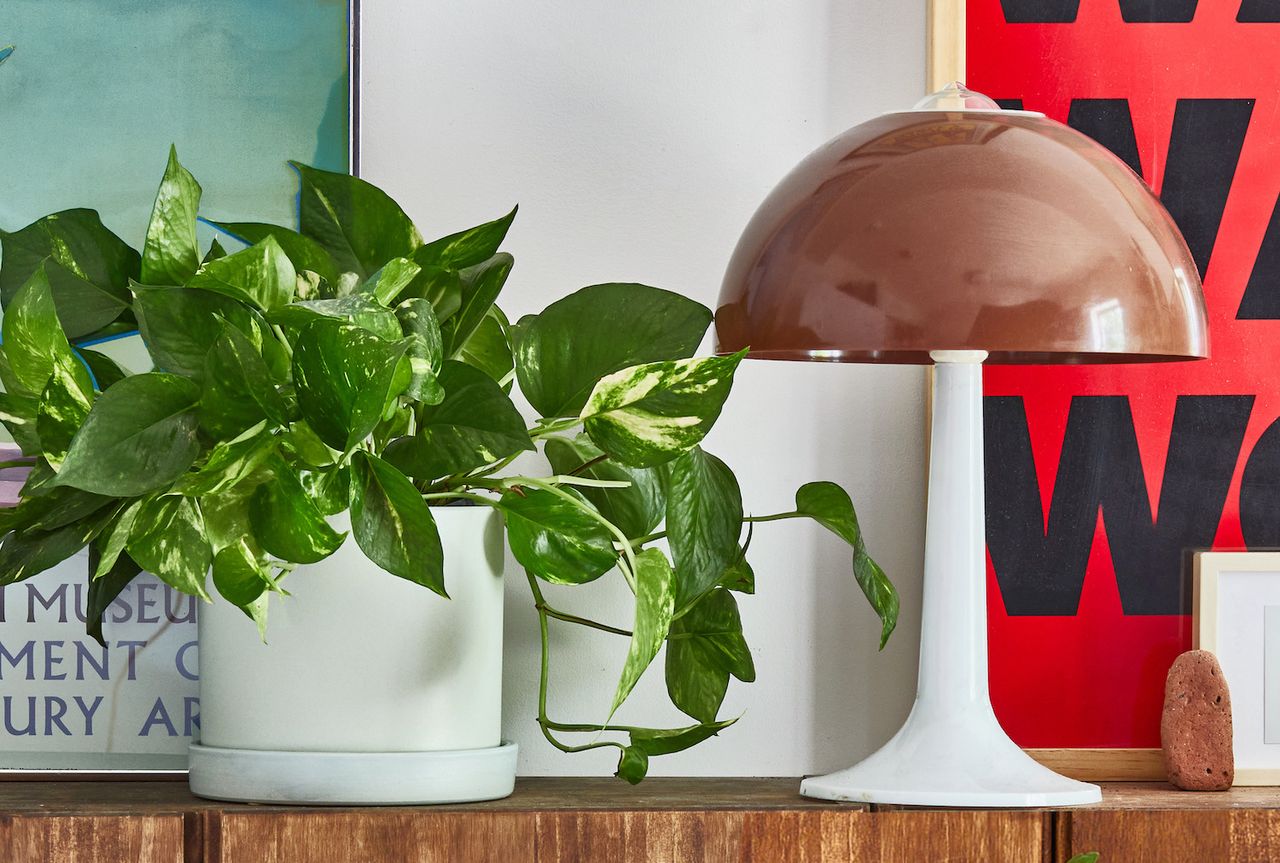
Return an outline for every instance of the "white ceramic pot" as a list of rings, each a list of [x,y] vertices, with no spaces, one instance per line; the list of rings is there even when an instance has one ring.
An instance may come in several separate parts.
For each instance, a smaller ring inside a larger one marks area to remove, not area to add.
[[[201,607],[199,620],[201,708],[200,742],[191,749],[190,780],[193,793],[218,799],[307,803],[424,803],[490,799],[510,794],[514,780],[516,745],[500,741],[503,586],[503,539],[500,515],[488,507],[434,508],[444,551],[447,600],[418,585],[386,573],[366,559],[352,538],[321,563],[299,567],[283,581],[291,596],[270,598],[266,644],[259,639],[255,624],[225,600]]]

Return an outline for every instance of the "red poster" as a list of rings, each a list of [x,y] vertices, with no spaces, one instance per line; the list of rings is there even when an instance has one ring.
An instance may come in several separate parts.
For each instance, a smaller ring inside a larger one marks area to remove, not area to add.
[[[988,569],[992,695],[997,714],[1012,737],[1025,747],[1157,747],[1164,677],[1173,658],[1191,645],[1191,549],[1280,547],[1280,97],[1280,1],[1264,0],[967,0],[967,84],[1008,106],[1040,111],[1094,137],[1122,158],[1153,187],[1182,229],[1202,275],[1209,314],[1211,359],[1201,362],[1085,367],[990,366],[986,371]]]

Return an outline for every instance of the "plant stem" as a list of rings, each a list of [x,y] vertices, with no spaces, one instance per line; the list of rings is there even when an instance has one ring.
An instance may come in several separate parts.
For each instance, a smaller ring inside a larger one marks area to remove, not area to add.
[[[757,523],[781,520],[793,518],[806,517],[805,514],[797,511],[789,511],[791,512],[780,513],[764,516],[748,516],[744,517],[743,521],[749,523]]]
[[[498,506],[497,502],[489,498],[467,492],[459,491],[443,492],[425,493],[421,495],[424,500],[443,499],[465,499],[478,503],[494,507]]]
[[[535,604],[536,608],[555,619],[599,630],[608,633],[629,637],[633,635],[631,631],[604,624],[564,612],[562,612],[544,603],[540,606]]]
[[[285,335],[281,326],[277,324],[272,324],[272,330],[275,334],[284,348],[288,356],[292,358],[293,354],[293,350],[291,345]]]
[[[628,480],[602,480],[585,477],[580,477],[569,474],[548,476],[545,481],[563,485],[597,488],[629,488],[633,484]]]
[[[587,733],[592,732],[604,732],[608,731],[628,733],[635,731],[644,731],[649,730],[635,726],[602,724],[575,724],[554,722],[548,719],[546,723],[548,727],[558,731]]]
[[[548,608],[543,595],[534,575],[526,569],[526,577],[535,600],[535,607],[538,611],[541,646],[538,709],[537,720],[541,731],[549,743],[562,752],[573,753],[608,747],[623,749],[622,744],[612,741],[599,741],[578,745],[569,745],[558,740],[552,732],[551,727],[556,724],[547,717],[547,695],[549,676],[549,655]]]
[[[610,458],[609,454],[602,454],[587,461],[570,471],[568,475],[573,476],[578,475],[596,465]]]
[[[571,429],[580,424],[582,420],[575,418],[552,421],[542,426],[536,426],[529,430],[530,437],[536,439]]]
[[[743,523],[758,523],[805,517],[805,513],[794,511],[763,516],[744,516]],[[668,535],[666,531],[658,531],[630,541],[632,548],[641,546],[649,542],[664,538]]]
[[[0,461],[0,470],[21,467],[29,467],[34,466],[38,461],[34,458],[21,458],[5,461]]]

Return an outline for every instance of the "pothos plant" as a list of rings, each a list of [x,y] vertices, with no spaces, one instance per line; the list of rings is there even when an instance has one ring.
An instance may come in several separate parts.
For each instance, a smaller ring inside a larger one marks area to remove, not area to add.
[[[0,585],[22,581],[88,547],[88,631],[101,642],[102,613],[130,580],[145,569],[182,592],[209,600],[207,583],[264,628],[270,593],[283,594],[286,574],[331,555],[347,538],[331,517],[349,512],[350,532],[366,557],[386,571],[447,597],[441,546],[431,506],[457,504],[493,507],[502,513],[512,554],[525,571],[540,625],[542,650],[538,721],[548,741],[563,751],[618,748],[620,775],[634,783],[645,776],[649,757],[684,750],[732,724],[718,715],[731,676],[748,683],[756,677],[734,594],[755,590],[747,554],[752,524],[793,518],[813,518],[852,546],[852,573],[881,620],[881,647],[895,626],[899,602],[894,588],[866,550],[850,497],[833,482],[806,483],[786,512],[748,516],[733,471],[699,445],[720,414],[742,355],[693,357],[713,317],[707,307],[674,293],[633,283],[586,286],[512,325],[495,303],[514,261],[498,249],[516,213],[428,243],[390,196],[361,179],[295,164],[301,179],[299,230],[256,222],[208,222],[246,247],[228,254],[216,239],[204,254],[197,245],[198,183],[171,152],[139,254],[84,208],[54,213],[14,233],[2,233],[0,415],[31,468],[18,505],[0,514]],[[548,715],[548,629],[552,620],[627,638],[630,644],[609,712],[610,720],[665,644],[665,684],[673,705],[697,722],[674,730],[556,721]],[[553,607],[546,585],[583,585],[615,572],[636,597],[630,630]],[[138,328],[155,368],[134,374],[85,344]],[[512,474],[515,459],[541,447],[550,475]],[[538,418],[528,425],[509,394],[516,384]]]

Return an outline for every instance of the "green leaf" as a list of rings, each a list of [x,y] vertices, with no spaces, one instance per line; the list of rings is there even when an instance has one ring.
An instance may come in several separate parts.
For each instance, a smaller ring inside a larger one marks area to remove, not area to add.
[[[592,392],[581,414],[585,430],[596,445],[623,463],[638,467],[654,466],[668,461],[699,443],[717,419],[730,390],[736,367],[745,355],[745,351],[727,357],[711,357],[652,363],[623,370],[601,379]]]
[[[513,368],[514,360],[507,333],[508,323],[505,316],[497,306],[492,306],[477,328],[459,350],[457,358],[461,361],[480,369],[496,381],[501,381],[507,378]],[[509,392],[510,384],[509,380],[505,388]]]
[[[14,373],[4,344],[0,341],[0,384],[5,392],[30,396],[36,395],[22,385]]]
[[[327,557],[340,547],[346,535],[332,529],[314,502],[307,494],[295,472],[281,460],[276,459],[270,479],[260,485],[250,500],[249,513],[255,536],[265,550],[279,559],[296,563],[314,563]]]
[[[206,536],[215,554],[219,551],[247,536],[254,536],[254,527],[251,523],[250,500],[259,487],[271,477],[271,472],[264,468],[253,473],[248,479],[217,493],[200,496],[199,503],[205,522]]]
[[[703,724],[677,729],[634,729],[631,733],[632,745],[650,756],[671,754],[688,749],[708,739],[736,722],[735,718],[728,720]]]
[[[222,549],[213,557],[212,572],[215,587],[221,596],[238,607],[245,608],[258,599],[271,584],[264,570],[264,562],[257,551],[252,547],[247,539],[243,539]]]
[[[224,323],[221,334],[212,346],[206,358],[203,392],[200,408],[200,422],[217,439],[233,437],[265,419],[274,425],[287,425],[289,418],[285,402],[277,390],[264,360],[247,336],[233,326]]]
[[[497,253],[484,262],[460,271],[461,305],[457,312],[446,320],[441,317],[446,357],[456,358],[464,345],[483,321],[499,295],[514,264],[514,258],[506,253]]]
[[[33,456],[43,454],[37,430],[38,399],[31,396],[19,395],[7,392],[0,392],[0,420],[24,454]]]
[[[120,555],[124,552],[138,514],[142,501],[135,500],[120,511],[94,542],[91,547],[90,574],[92,581],[108,577],[116,566]]]
[[[66,360],[58,360],[38,402],[36,427],[44,457],[56,471],[60,468],[65,457],[71,441],[80,428],[90,411],[91,403],[88,392],[83,389],[76,373],[84,370],[76,360],[70,360],[75,366],[67,367]]]
[[[458,271],[432,266],[425,266],[414,280],[401,294],[402,298],[422,298],[430,302],[437,319],[443,322],[457,313],[462,304],[462,282]]]
[[[115,513],[115,507],[104,507],[84,518],[50,531],[31,530],[16,530],[7,534],[0,543],[0,586],[23,581],[60,563],[82,549],[101,532]]]
[[[204,519],[193,498],[171,495],[148,499],[139,506],[126,546],[128,555],[142,567],[179,591],[205,599],[209,598],[204,584],[213,557],[206,537]]]
[[[3,266],[0,270],[0,298],[7,308],[20,288],[41,266],[45,270],[63,328],[72,339],[93,332],[115,320],[129,306],[128,282],[140,275],[140,256],[103,225],[95,210],[73,209],[46,216],[14,233],[0,232],[0,245],[3,249]]]
[[[1100,857],[1099,852],[1087,852],[1073,856],[1067,863],[1097,863]]]
[[[519,412],[494,381],[482,372],[463,363],[448,361],[443,366],[439,379],[446,396],[440,405],[423,407],[416,434],[412,437],[396,439],[386,450],[385,458],[403,472],[418,479],[434,479],[491,463],[522,451],[535,449]]]
[[[236,223],[212,221],[208,223],[247,244],[257,244],[268,238],[273,238],[288,257],[297,272],[312,271],[328,282],[337,282],[340,273],[328,252],[315,240],[287,228],[270,224],[241,222]]]
[[[385,339],[394,341],[401,337],[401,327],[394,312],[378,304],[370,295],[354,294],[347,297],[298,301],[277,310],[268,318],[273,322],[300,330],[320,318],[345,321],[361,327]]]
[[[755,669],[750,650],[743,635],[740,615],[732,592],[718,587],[702,598],[686,613],[672,623],[668,640],[666,663],[666,680],[669,696],[679,709],[702,722],[713,722],[724,698],[729,674],[745,682],[755,681]]]
[[[823,481],[807,483],[798,489],[795,496],[797,512],[813,519],[843,539],[855,549],[862,548],[864,544],[853,503],[847,492],[837,484]]]
[[[642,537],[653,531],[662,520],[665,512],[665,497],[658,468],[631,468],[609,459],[597,462],[604,454],[583,434],[572,440],[558,437],[547,438],[545,452],[555,474],[572,474],[598,480],[630,482],[627,488],[600,488],[582,487],[577,490],[592,503],[601,514],[630,538]],[[591,467],[579,470],[584,464],[593,463]]]
[[[347,510],[351,503],[351,469],[347,467],[334,467],[327,470],[319,471],[308,470],[300,473],[300,479],[308,495],[324,516],[334,515]]]
[[[390,399],[395,398],[396,365],[408,346],[408,341],[389,342],[357,326],[327,319],[319,319],[307,326],[300,334],[294,349],[293,373],[299,404],[305,419],[327,445],[344,452],[366,438],[380,421]]]
[[[290,161],[301,177],[300,212],[301,233],[317,241],[331,256],[340,270],[356,272],[361,279],[366,278],[393,258],[410,257],[422,243],[421,236],[398,204],[378,188],[358,178],[345,174],[324,171]]]
[[[316,468],[324,468],[334,464],[342,453],[327,446],[306,422],[300,420],[290,424],[289,431],[283,436],[288,447],[304,464]]]
[[[6,511],[13,514],[11,526],[20,530],[51,531],[88,517],[98,512],[106,505],[113,502],[113,498],[67,487],[42,486],[29,490],[24,486],[19,507]],[[32,475],[37,472],[33,468]]]
[[[720,579],[718,584],[730,590],[750,595],[755,593],[755,577],[754,572],[746,558],[745,552],[728,565]]]
[[[227,256],[228,253],[215,237],[211,242],[208,250],[202,260],[202,265]]]
[[[668,291],[637,284],[602,284],[581,289],[550,305],[539,315],[521,321],[515,357],[519,386],[533,407],[544,417],[564,417],[578,415],[600,378],[642,364],[692,357],[713,317],[710,310],[698,303]]]
[[[102,575],[90,581],[87,592],[86,633],[103,647],[107,646],[103,634],[103,618],[110,605],[123,590],[142,570],[137,563],[122,553]],[[90,571],[99,571],[95,546],[90,545]]]
[[[858,584],[882,622],[880,645],[882,650],[896,626],[900,604],[896,589],[880,567],[867,554],[852,500],[844,489],[832,482],[811,482],[798,489],[796,495],[796,511],[813,519],[846,541],[853,549],[853,571]]]
[[[224,320],[248,336],[251,342],[263,355],[268,365],[278,377],[288,369],[289,361],[283,347],[271,332],[266,320],[255,310],[222,294],[196,289],[135,287],[137,294],[135,307],[142,336],[157,368],[199,380],[203,375],[207,353],[220,334]]]
[[[429,405],[439,404],[443,400],[445,393],[438,380],[443,360],[443,340],[439,324],[429,301],[422,298],[411,298],[398,305],[395,312],[403,334],[411,340],[406,355],[411,371],[410,382],[405,392],[408,397]]]
[[[497,253],[518,211],[516,206],[506,216],[460,232],[455,233],[423,245],[414,255],[416,261],[423,265],[432,265],[457,270],[485,262]]]
[[[719,581],[727,567],[738,555],[743,514],[740,489],[733,473],[722,461],[697,446],[667,466],[666,524],[669,544],[677,575],[677,608],[682,609],[702,595]]]
[[[12,394],[36,396],[42,393],[56,366],[72,375],[83,392],[91,392],[92,384],[88,372],[75,356],[59,322],[45,269],[41,267],[35,271],[10,302],[0,323],[0,335],[14,380],[22,389]]]
[[[57,484],[113,496],[137,496],[167,485],[183,474],[198,454],[196,405],[200,394],[197,386],[186,378],[169,374],[152,372],[132,376],[121,381],[100,396],[71,443],[65,460],[55,480]]]
[[[624,747],[621,752],[617,769],[615,775],[634,785],[642,781],[647,774],[649,762],[648,756],[642,751],[634,747]]]
[[[446,598],[441,541],[430,508],[412,483],[390,464],[364,452],[358,452],[352,462],[353,476],[351,511],[352,531],[358,545],[368,558],[389,573],[424,586]]]
[[[863,592],[881,620],[882,626],[879,647],[883,649],[896,626],[900,610],[900,601],[895,587],[877,563],[864,552],[855,552],[853,566],[855,578]]]
[[[507,524],[509,546],[518,563],[549,583],[578,584],[592,581],[611,569],[617,562],[618,553],[613,546],[613,534],[590,513],[589,504],[571,502],[549,491],[541,489],[527,489],[522,492],[507,492],[499,503]]]
[[[277,450],[278,440],[270,434],[263,434],[267,423],[261,422],[232,439],[219,442],[210,452],[206,460],[196,471],[185,474],[172,487],[172,493],[198,497],[224,492],[251,477]]]
[[[635,619],[626,662],[614,696],[610,712],[610,717],[629,695],[666,640],[674,612],[675,594],[674,573],[662,550],[650,548],[636,555],[636,569],[635,573],[636,595]]]
[[[79,348],[77,351],[88,367],[94,379],[95,389],[104,391],[113,384],[132,374],[105,354],[85,348]]]
[[[367,279],[360,290],[371,295],[382,305],[388,305],[413,281],[421,270],[421,266],[406,258],[394,258]]]
[[[211,261],[203,266],[185,283],[187,287],[219,293],[267,312],[285,305],[291,300],[296,287],[296,273],[293,265],[274,237],[268,237],[260,243],[230,255]]]
[[[635,785],[642,780],[650,757],[670,754],[688,749],[703,742],[736,722],[736,718],[728,720],[676,729],[650,729],[634,728],[630,730],[630,746],[624,748],[620,757],[618,775]]]
[[[140,281],[145,284],[158,285],[182,285],[199,269],[201,258],[196,235],[196,217],[202,189],[195,179],[178,161],[176,148],[171,148],[167,167],[156,197],[147,231],[141,260]]]

